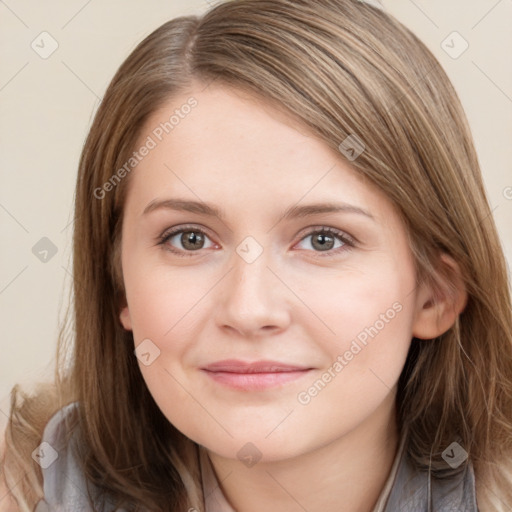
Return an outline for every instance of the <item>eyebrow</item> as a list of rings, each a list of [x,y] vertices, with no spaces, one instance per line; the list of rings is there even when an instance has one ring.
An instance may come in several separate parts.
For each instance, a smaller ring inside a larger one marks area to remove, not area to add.
[[[153,199],[145,208],[142,215],[146,215],[156,210],[162,209],[166,209],[178,211],[185,211],[202,215],[217,217],[224,222],[226,218],[224,211],[218,207],[209,203],[198,201],[194,201],[176,198],[176,199],[167,198],[169,199]],[[324,202],[305,205],[300,206],[296,205],[289,207],[283,214],[281,218],[286,220],[311,216],[321,214],[342,212],[359,214],[375,220],[374,216],[364,209],[354,205],[343,203]]]

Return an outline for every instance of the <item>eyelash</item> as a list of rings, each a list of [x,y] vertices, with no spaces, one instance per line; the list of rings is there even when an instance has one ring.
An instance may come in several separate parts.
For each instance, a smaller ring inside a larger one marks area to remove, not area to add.
[[[348,251],[355,247],[356,243],[355,239],[343,232],[334,228],[322,226],[322,227],[314,229],[303,235],[299,242],[303,240],[309,236],[321,233],[324,234],[329,234],[338,239],[343,243],[343,246],[325,251],[312,251],[313,252],[317,253],[318,257],[333,257],[341,252]],[[189,226],[185,225],[167,231],[158,237],[157,245],[164,245],[176,234],[189,231],[199,233],[209,238],[208,233],[202,229],[195,226]],[[187,257],[194,256],[200,249],[196,251],[185,251],[176,249],[169,246],[164,249],[167,250],[181,257]]]

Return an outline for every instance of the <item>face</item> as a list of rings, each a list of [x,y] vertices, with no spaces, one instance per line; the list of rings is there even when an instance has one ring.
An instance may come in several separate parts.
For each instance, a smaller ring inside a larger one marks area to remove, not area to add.
[[[155,144],[132,171],[125,205],[122,233],[122,265],[127,299],[119,317],[125,329],[132,330],[140,369],[152,396],[168,420],[188,437],[221,456],[233,458],[248,441],[257,447],[266,461],[304,454],[327,444],[369,421],[389,398],[401,373],[417,321],[418,303],[414,266],[403,225],[390,202],[377,190],[361,180],[342,157],[287,116],[243,92],[219,86],[195,86],[190,93],[174,98],[147,121],[138,146]],[[161,127],[177,110],[182,113],[167,134]]]

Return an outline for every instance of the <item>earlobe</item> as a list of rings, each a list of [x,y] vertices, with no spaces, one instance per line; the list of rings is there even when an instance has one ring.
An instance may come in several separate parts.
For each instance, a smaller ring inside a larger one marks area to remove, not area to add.
[[[119,314],[120,321],[123,326],[125,330],[131,331],[132,327],[130,315],[128,306],[124,306],[121,310],[120,315]]]
[[[421,339],[433,339],[448,331],[454,324],[457,318],[464,309],[467,303],[467,291],[461,273],[459,265],[448,255],[442,254],[440,258],[440,264],[445,267],[444,272],[439,272],[442,281],[435,285],[424,282],[420,285],[416,301],[416,308],[412,331],[413,337]]]

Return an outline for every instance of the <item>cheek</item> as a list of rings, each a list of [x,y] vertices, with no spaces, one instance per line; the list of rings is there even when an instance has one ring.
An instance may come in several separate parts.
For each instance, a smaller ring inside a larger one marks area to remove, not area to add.
[[[200,310],[200,303],[212,285],[201,270],[171,270],[167,267],[158,265],[151,268],[145,268],[141,266],[126,279],[127,296],[134,336],[136,344],[145,338],[155,339],[166,349],[171,347],[175,350],[180,347],[179,339],[185,339],[183,330],[188,331],[197,320],[197,315]]]
[[[318,429],[320,435],[333,439],[341,431],[349,431],[375,411],[384,400],[389,399],[403,369],[412,338],[413,300],[410,288],[411,282],[397,278],[377,280],[359,275],[345,281],[346,286],[343,292],[331,290],[331,300],[327,300],[323,312],[332,311],[324,317],[336,334],[321,335],[318,329],[316,336],[327,356],[325,364],[315,376],[300,389],[296,396],[297,413],[294,417],[295,428],[300,428],[303,422],[309,423],[311,430]]]
[[[380,351],[385,350],[384,341],[388,339],[407,340],[410,334],[412,324],[413,296],[410,292],[414,287],[414,280],[408,268],[397,269],[391,260],[392,263],[369,266],[364,271],[346,270],[336,275],[332,275],[319,281],[303,283],[302,292],[307,298],[307,304],[311,312],[309,323],[316,331],[315,337],[323,342],[324,347],[331,355],[341,353],[349,349],[352,341],[357,340],[363,345],[373,339],[380,339]]]
[[[330,279],[324,279],[322,289],[309,287],[307,304],[317,313],[322,322],[314,318],[310,325],[314,332],[310,332],[310,337],[314,337],[326,356],[323,360],[325,364],[315,379],[305,385],[297,396],[298,403],[305,408],[304,413],[320,418],[333,425],[347,417],[352,417],[355,421],[371,411],[383,400],[397,382],[403,368],[411,342],[414,310],[414,272],[406,258],[379,257],[363,270],[348,270]],[[342,404],[342,409],[333,408],[332,404]]]
[[[135,343],[136,347],[150,339],[158,349],[150,347],[149,352],[156,351],[157,355],[147,366],[140,357],[138,361],[141,374],[150,393],[167,420],[186,435],[194,439],[202,433],[201,424],[196,418],[203,418],[205,413],[200,401],[194,398],[197,394],[190,385],[187,362],[187,355],[193,346],[201,325],[205,322],[204,313],[201,300],[211,286],[206,287],[207,280],[193,277],[191,272],[174,272],[161,268],[154,268],[145,272],[141,271],[127,289]]]

